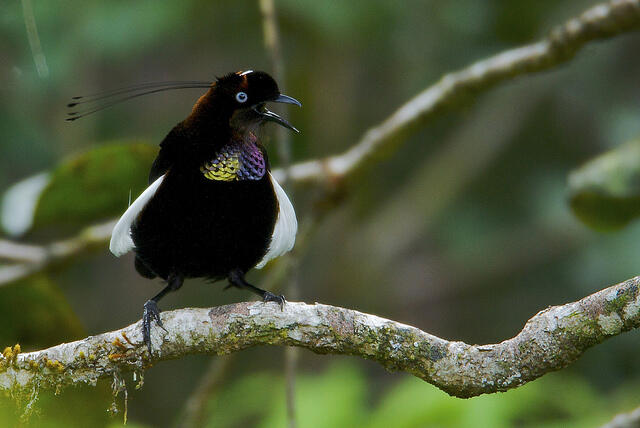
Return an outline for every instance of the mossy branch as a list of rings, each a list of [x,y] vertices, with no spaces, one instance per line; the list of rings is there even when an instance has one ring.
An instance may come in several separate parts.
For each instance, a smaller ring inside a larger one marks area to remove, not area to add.
[[[353,355],[376,361],[390,371],[405,371],[423,379],[452,395],[463,398],[515,388],[547,373],[567,366],[576,360],[585,350],[625,331],[640,327],[640,276],[588,296],[576,302],[545,309],[529,320],[518,335],[499,344],[473,345],[439,338],[409,325],[348,309],[325,305],[288,302],[282,311],[275,303],[249,302],[212,308],[184,309],[161,313],[166,331],[154,327],[152,339],[155,352],[151,356],[142,342],[140,321],[121,329],[35,352],[20,353],[19,347],[7,348],[0,362],[0,389],[13,395],[30,394],[36,388],[52,388],[59,391],[66,386],[83,383],[94,384],[101,378],[121,378],[122,372],[140,372],[161,361],[181,358],[191,354],[229,354],[258,345],[280,345],[304,347],[316,353]]]
[[[36,352],[20,353],[19,347],[7,348],[0,360],[0,389],[13,394],[31,394],[34,388],[61,388],[78,383],[94,384],[100,378],[119,378],[123,372],[141,372],[158,362],[197,353],[228,354],[253,346],[270,344],[306,347],[314,352],[356,355],[377,361],[388,369],[409,372],[455,396],[466,397],[510,389],[571,364],[588,348],[620,333],[640,326],[639,278],[634,278],[573,303],[544,310],[532,318],[516,337],[498,344],[480,346],[444,340],[413,327],[352,310],[318,304],[288,303],[282,313],[274,304],[244,303],[210,309],[185,309],[162,313],[167,333],[155,328],[155,353],[151,356],[142,345],[139,322],[122,329]],[[540,42],[502,53],[445,76],[401,107],[382,123],[368,130],[357,144],[341,155],[292,165],[288,175],[291,180],[300,182],[342,178],[371,163],[372,159],[404,139],[449,105],[470,99],[489,88],[518,76],[554,68],[568,61],[588,42],[607,38],[640,28],[640,0],[612,0],[592,8],[561,26]],[[37,249],[25,263],[0,269],[0,284],[5,284],[74,257],[95,245],[100,245],[109,238],[110,224],[88,229],[76,237]]]

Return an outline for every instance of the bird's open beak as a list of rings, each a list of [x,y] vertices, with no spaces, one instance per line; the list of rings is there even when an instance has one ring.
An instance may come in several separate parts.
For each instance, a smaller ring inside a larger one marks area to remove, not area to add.
[[[297,105],[298,107],[302,107],[301,103],[299,101],[292,97],[282,94],[281,94],[271,101],[274,102],[284,103]]]
[[[263,120],[275,122],[299,134],[299,130],[292,125],[285,119],[273,112],[269,110],[263,105],[256,110],[262,116]],[[273,99],[269,100],[271,102],[277,102],[282,103],[293,104],[301,107],[301,103],[294,98],[283,94],[281,94]]]

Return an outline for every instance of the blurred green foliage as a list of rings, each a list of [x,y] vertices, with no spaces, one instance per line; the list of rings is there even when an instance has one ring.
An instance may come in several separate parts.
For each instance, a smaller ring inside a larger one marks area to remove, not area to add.
[[[576,215],[588,225],[597,229],[608,230],[616,230],[625,226],[640,215],[640,139],[620,146],[590,161],[569,175],[569,195],[571,207]]]
[[[639,274],[640,224],[630,222],[637,214],[637,147],[629,144],[584,165],[616,144],[640,137],[639,34],[633,34],[590,46],[558,70],[518,79],[479,97],[474,105],[455,106],[350,183],[344,203],[321,223],[309,249],[299,260],[300,299],[351,307],[408,323],[447,338],[478,343],[500,341],[515,334],[528,318],[544,307],[580,298],[604,286]],[[67,230],[118,215],[146,184],[148,169],[159,143],[172,126],[188,114],[199,91],[177,91],[131,101],[70,124],[63,121],[68,98],[147,81],[212,78],[232,70],[269,68],[257,2],[185,1],[64,0],[60,2],[33,1],[34,15],[51,76],[38,79],[25,31],[20,1],[3,4],[0,20],[0,160],[0,190],[41,170],[55,171],[37,209],[35,243],[48,242],[52,230]],[[283,91],[301,100],[305,107],[286,114],[302,132],[293,138],[294,161],[329,155],[347,150],[364,132],[443,74],[490,55],[538,39],[556,25],[592,6],[596,1],[505,0],[440,2],[435,0],[330,2],[276,0],[287,70]],[[322,368],[335,357],[301,354],[298,402],[299,426],[472,426],[597,426],[617,412],[637,406],[640,369],[636,359],[640,335],[633,331],[596,347],[572,367],[508,393],[463,400],[451,398],[419,380],[374,369],[363,372],[364,361]],[[136,277],[131,261],[110,257],[106,243],[100,252],[68,267],[0,288],[1,336],[5,344],[36,348],[116,328],[139,319],[142,304],[160,284]],[[241,352],[207,409],[208,426],[283,426],[285,412],[281,349],[263,348]],[[185,401],[198,384],[209,358],[190,358],[149,369],[142,390],[129,392],[129,426],[178,426]],[[109,381],[55,395],[42,392],[32,426],[120,426],[121,414],[110,420],[105,411],[111,404]],[[220,286],[193,281],[163,303],[163,309],[222,304],[249,298],[235,290],[223,294]],[[397,248],[393,228],[362,234],[399,194],[410,195],[392,221],[399,226],[411,224],[410,241]],[[295,188],[294,200],[300,221],[306,220],[316,189]],[[0,426],[9,426],[22,411],[6,401],[0,407]],[[578,223],[570,210],[589,225],[618,232],[602,235]],[[468,177],[454,194],[448,192],[453,177]],[[424,223],[417,221],[431,205],[440,207]],[[509,110],[528,110],[505,125]],[[272,164],[278,165],[277,152],[268,144]],[[501,144],[485,139],[489,127]],[[465,145],[487,144],[481,151],[465,149]],[[445,165],[431,163],[447,152]],[[255,273],[251,281],[260,284],[264,278]],[[568,189],[565,177],[575,169]]]
[[[121,413],[114,417],[109,416],[107,409],[112,401],[108,385],[105,383],[97,387],[83,386],[66,391],[63,395],[43,394],[35,394],[21,398],[18,407],[12,398],[6,397],[0,398],[0,427],[26,427],[49,428],[74,427],[91,427],[122,426]],[[26,406],[33,400],[30,413],[26,411]],[[87,394],[90,394],[96,398],[89,400],[87,399]],[[139,426],[135,424],[126,424],[134,428]],[[118,418],[120,423],[114,423]]]
[[[24,351],[55,345],[59,343],[80,338],[87,333],[82,323],[69,304],[64,294],[60,289],[48,276],[39,274],[14,284],[3,291],[0,301],[0,343],[6,345],[19,343]]]
[[[61,162],[52,172],[50,181],[43,191],[36,206],[33,228],[77,229],[95,222],[116,217],[127,209],[127,194],[132,202],[146,188],[148,171],[157,153],[157,148],[145,143],[132,142],[128,144],[107,142],[103,143],[88,151]]]
[[[393,385],[382,390],[373,387],[366,375],[354,362],[332,363],[320,373],[300,375],[296,388],[296,408],[299,428],[359,427],[364,428],[419,428],[428,427],[451,428],[479,427],[506,428],[510,427],[571,428],[599,427],[610,419],[609,406],[621,412],[630,410],[637,403],[629,396],[640,387],[637,383],[622,385],[606,397],[602,397],[590,384],[572,375],[555,374],[506,393],[481,396],[465,400],[454,398],[416,378],[401,374]],[[229,428],[253,426],[263,428],[286,426],[285,392],[284,380],[281,374],[264,371],[259,371],[240,377],[222,389],[214,391],[207,405],[204,426],[214,428]],[[99,388],[104,408],[100,409],[95,402],[86,408],[82,398],[88,387],[83,387],[59,397],[41,397],[40,411],[26,418],[9,405],[7,400],[0,400],[0,425],[11,426],[21,415],[27,426],[54,428],[68,426],[120,426],[124,404],[121,398],[116,400],[119,411],[114,416],[109,425],[106,410],[111,400],[107,388]],[[153,426],[128,420],[127,426],[135,428]],[[179,418],[164,425],[180,425]],[[138,405],[130,399],[129,406]]]
[[[538,427],[542,428],[561,427],[587,428],[600,426],[611,418],[606,406],[611,403],[621,411],[635,403],[631,400],[623,400],[623,388],[605,398],[601,396],[584,380],[563,374],[549,376],[541,380],[502,394],[486,395],[466,400],[455,399],[416,378],[405,375],[390,388],[380,391],[372,387],[365,374],[353,363],[331,364],[322,374],[301,376],[296,387],[297,416],[300,428],[360,427],[364,428],[477,427]],[[207,426],[218,428],[253,426],[264,428],[286,426],[283,378],[279,375],[260,372],[241,377],[227,389],[219,391],[209,404]]]

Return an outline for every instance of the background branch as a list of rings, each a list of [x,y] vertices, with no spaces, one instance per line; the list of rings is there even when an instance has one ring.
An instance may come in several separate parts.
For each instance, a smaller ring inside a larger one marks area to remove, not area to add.
[[[266,50],[271,60],[273,76],[282,86],[286,88],[285,69],[274,0],[259,0],[259,5],[262,16],[264,41]],[[297,348],[287,347],[284,351],[284,368],[286,387],[286,403],[288,424],[289,428],[297,427],[295,404],[295,390],[297,366]],[[276,138],[279,161],[283,177],[282,184],[291,198],[295,199],[291,186],[288,185],[289,169],[291,162],[291,132],[283,127],[276,127]],[[287,286],[286,295],[295,300],[299,297],[298,283],[296,279],[297,270],[290,268],[286,279]],[[286,118],[289,109],[286,104],[279,107]],[[294,254],[287,254],[287,258],[295,258]],[[296,264],[295,260],[290,263],[292,266]]]
[[[248,302],[212,308],[174,310],[161,313],[166,330],[154,329],[152,338],[155,351],[151,356],[142,343],[140,321],[122,329],[39,351],[21,354],[18,346],[5,349],[0,367],[0,389],[13,394],[30,393],[34,387],[61,389],[66,386],[81,383],[95,384],[98,379],[117,376],[126,371],[140,372],[158,362],[201,353],[225,355],[258,345],[285,345],[303,347],[317,353],[345,354],[358,356],[376,361],[389,370],[405,371],[423,379],[452,395],[464,398],[514,388],[572,363],[587,349],[611,337],[640,326],[640,277],[635,277],[574,302],[545,309],[529,320],[518,335],[499,344],[475,345],[445,340],[408,325],[352,310],[326,305],[289,302],[281,312],[277,306],[260,302]]]
[[[405,139],[447,107],[471,99],[498,84],[522,75],[548,70],[568,61],[588,42],[603,39],[640,28],[640,0],[611,0],[588,9],[578,17],[569,20],[552,31],[547,38],[536,43],[507,51],[474,63],[459,71],[446,74],[435,84],[429,87],[403,105],[394,113],[378,125],[367,130],[360,140],[343,154],[320,160],[313,160],[292,165],[289,172],[291,181],[321,181],[327,178],[342,178],[365,166],[374,158],[376,153],[387,153],[390,147]]]
[[[228,372],[233,361],[229,355],[225,357],[219,357],[212,360],[207,370],[202,377],[198,385],[186,401],[184,410],[180,425],[183,428],[195,428],[205,426],[206,416],[206,407],[213,395],[223,383],[225,376]]]
[[[0,239],[0,259],[3,259],[13,261],[26,261],[32,263],[38,263],[47,257],[45,249],[39,246],[20,243],[4,239]]]
[[[524,74],[548,70],[569,60],[588,42],[604,39],[640,28],[640,0],[612,0],[590,8],[578,17],[571,19],[551,32],[547,38],[537,43],[504,52],[484,60],[479,61],[459,71],[446,74],[437,82],[406,103],[380,124],[369,129],[358,142],[343,154],[321,159],[292,164],[287,170],[279,169],[273,171],[278,180],[300,182],[342,179],[376,159],[375,153],[386,152],[390,146],[405,139],[446,107],[468,99],[500,83]],[[110,236],[110,223],[89,227],[74,238],[49,244],[41,249],[31,249],[39,252],[39,260],[0,268],[0,286],[13,282],[50,267],[54,264],[74,257],[88,247],[106,242]],[[271,31],[265,26],[266,43],[273,43]]]
[[[44,53],[41,46],[31,0],[22,0],[24,20],[31,51],[38,75],[42,78],[47,78],[49,75],[49,71]]]
[[[617,415],[608,423],[602,426],[601,428],[635,428],[640,426],[640,407],[628,413],[625,413]]]
[[[0,253],[19,246],[21,259],[31,258],[28,262],[0,267],[0,287],[30,276],[36,273],[55,266],[75,258],[93,248],[100,247],[111,238],[111,233],[116,220],[88,227],[73,237],[41,246],[18,244],[11,241],[0,240]],[[6,254],[0,254],[0,258],[8,258]],[[18,254],[13,257],[18,259]]]
[[[0,240],[0,258],[8,258],[7,250],[20,250],[14,255],[13,259],[29,259],[29,262],[0,267],[0,286],[6,285],[73,259],[93,248],[103,246],[110,238],[115,221],[111,221],[87,227],[74,237],[58,241],[42,246],[20,244],[5,240]]]

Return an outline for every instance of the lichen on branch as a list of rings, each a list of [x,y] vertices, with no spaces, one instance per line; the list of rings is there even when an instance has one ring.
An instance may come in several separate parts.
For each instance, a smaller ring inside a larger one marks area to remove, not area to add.
[[[529,320],[517,336],[497,344],[475,345],[442,339],[412,326],[353,310],[321,304],[287,303],[282,311],[275,303],[247,302],[212,308],[190,308],[161,313],[166,331],[154,327],[152,339],[155,352],[150,355],[142,342],[140,321],[121,329],[35,352],[20,353],[19,348],[8,348],[0,361],[0,389],[15,395],[32,391],[34,387],[60,390],[69,385],[85,383],[94,385],[100,378],[112,378],[131,371],[139,373],[162,361],[180,358],[192,354],[229,354],[260,345],[282,345],[303,347],[320,354],[348,354],[376,361],[390,371],[405,371],[423,379],[452,395],[463,398],[511,389],[571,364],[587,349],[625,331],[640,327],[640,277],[635,277],[574,302],[545,309]]]
[[[639,278],[634,278],[572,303],[546,309],[531,318],[517,336],[498,344],[474,345],[438,338],[415,327],[348,309],[318,304],[288,303],[282,312],[276,305],[252,302],[207,309],[184,309],[162,313],[166,332],[155,327],[153,339],[155,352],[150,354],[142,343],[140,322],[121,329],[39,351],[22,353],[19,346],[7,348],[0,359],[0,389],[15,396],[28,396],[38,389],[60,389],[75,384],[94,384],[102,378],[118,379],[126,372],[140,373],[159,362],[192,354],[230,354],[257,345],[282,345],[303,347],[318,353],[349,354],[377,361],[387,369],[408,372],[457,397],[469,397],[513,388],[571,364],[588,348],[620,333],[640,326]],[[588,42],[640,28],[640,0],[613,0],[593,7],[554,30],[540,42],[504,52],[443,76],[439,81],[410,100],[380,124],[369,129],[358,142],[343,154],[324,159],[298,163],[291,166],[289,176],[293,182],[343,179],[422,126],[444,108],[521,75],[551,69],[567,61]],[[0,269],[0,285],[9,283],[77,256],[95,246],[102,245],[109,237],[110,225],[106,224],[87,229],[76,237],[40,248],[25,248],[26,262]],[[14,243],[4,242],[4,247],[15,249]]]

